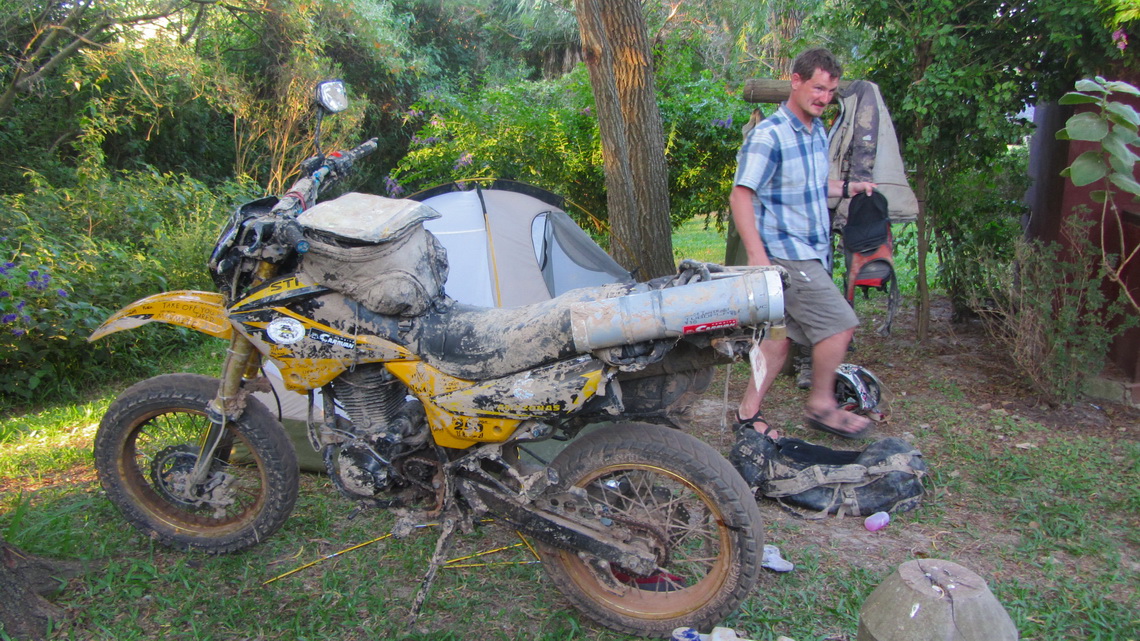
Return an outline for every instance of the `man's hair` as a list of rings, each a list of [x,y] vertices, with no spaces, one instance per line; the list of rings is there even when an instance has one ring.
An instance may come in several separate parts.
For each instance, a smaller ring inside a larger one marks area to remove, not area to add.
[[[838,80],[842,75],[842,67],[836,58],[828,49],[820,47],[809,49],[799,54],[793,62],[792,69],[793,74],[798,74],[802,80],[809,80],[814,74],[816,69],[822,70]]]

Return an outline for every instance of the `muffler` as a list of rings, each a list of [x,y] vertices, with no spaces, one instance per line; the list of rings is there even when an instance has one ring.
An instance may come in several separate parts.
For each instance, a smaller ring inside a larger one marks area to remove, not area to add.
[[[716,274],[713,280],[654,290],[641,285],[629,294],[615,298],[574,303],[570,310],[573,340],[580,353],[611,347],[742,326],[782,325],[784,315],[783,288],[779,268],[739,268]]]

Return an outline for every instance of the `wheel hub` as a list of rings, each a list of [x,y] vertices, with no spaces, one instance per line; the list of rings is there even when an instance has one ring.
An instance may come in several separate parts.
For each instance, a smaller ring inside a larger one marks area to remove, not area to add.
[[[189,445],[183,444],[165,448],[155,455],[151,463],[151,480],[154,488],[166,499],[185,508],[198,508],[210,506],[220,510],[234,503],[228,491],[234,477],[226,473],[212,470],[208,472],[203,483],[193,485],[190,481],[198,456],[196,449]]]

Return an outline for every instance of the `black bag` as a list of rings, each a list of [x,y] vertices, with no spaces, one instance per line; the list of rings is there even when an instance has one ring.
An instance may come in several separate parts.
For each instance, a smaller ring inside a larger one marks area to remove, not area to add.
[[[875,191],[870,195],[861,192],[853,196],[849,205],[847,222],[842,231],[845,251],[867,253],[875,250],[887,242],[890,225],[888,202],[881,192]]]
[[[829,514],[866,516],[879,511],[902,512],[915,508],[921,501],[924,490],[921,480],[927,470],[921,452],[902,439],[886,438],[873,443],[862,451],[835,450],[790,437],[773,441],[750,429],[742,430],[728,458],[757,495],[775,499],[798,514],[810,518],[822,518]]]

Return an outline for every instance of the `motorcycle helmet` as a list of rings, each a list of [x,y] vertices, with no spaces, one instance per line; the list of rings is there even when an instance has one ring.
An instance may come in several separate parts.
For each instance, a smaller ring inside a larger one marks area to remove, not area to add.
[[[842,409],[866,416],[877,422],[885,421],[889,413],[889,404],[885,398],[882,384],[870,370],[854,364],[844,363],[837,368],[836,373],[835,394],[838,406]]]

